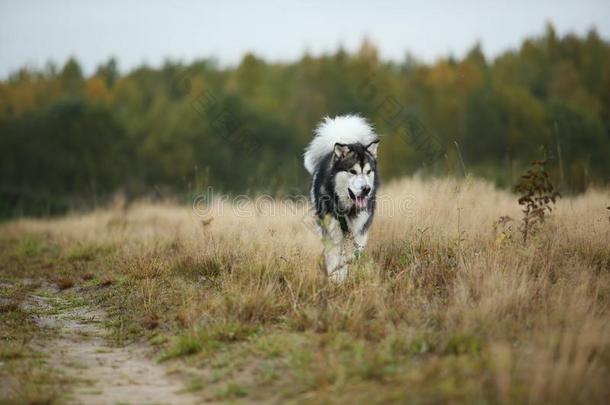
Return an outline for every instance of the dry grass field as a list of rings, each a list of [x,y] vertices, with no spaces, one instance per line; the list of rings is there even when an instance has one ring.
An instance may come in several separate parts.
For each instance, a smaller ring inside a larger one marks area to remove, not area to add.
[[[7,403],[77,402],[106,393],[102,375],[96,376],[94,366],[62,362],[52,348],[64,347],[66,355],[94,340],[100,353],[144,358],[175,385],[167,402],[360,403],[608,403],[610,396],[610,254],[610,190],[592,190],[581,196],[560,198],[549,218],[525,245],[519,230],[520,209],[516,196],[478,180],[425,180],[410,178],[384,186],[366,254],[351,266],[348,282],[338,285],[327,283],[320,270],[321,244],[303,208],[286,202],[219,202],[203,212],[172,204],[120,204],[88,213],[47,220],[17,220],[0,227],[0,398]],[[62,345],[63,335],[75,329],[65,320],[77,318],[80,310],[102,311],[96,328],[71,335],[72,343]],[[133,398],[115,398],[117,402],[141,402]],[[496,224],[506,214],[515,220]],[[90,337],[103,334],[103,344]],[[160,392],[155,402],[165,402]]]

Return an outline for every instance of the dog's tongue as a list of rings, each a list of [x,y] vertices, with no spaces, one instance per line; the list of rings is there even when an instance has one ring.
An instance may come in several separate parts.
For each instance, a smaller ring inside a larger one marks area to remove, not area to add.
[[[355,200],[355,204],[358,209],[364,209],[366,206],[366,197],[358,196]]]

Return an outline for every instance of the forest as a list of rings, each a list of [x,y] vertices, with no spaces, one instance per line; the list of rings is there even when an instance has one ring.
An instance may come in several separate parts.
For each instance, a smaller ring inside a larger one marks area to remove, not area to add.
[[[186,200],[210,186],[222,193],[269,193],[281,195],[307,192],[309,178],[302,166],[302,152],[321,116],[354,113],[368,117],[382,136],[380,165],[384,182],[404,175],[441,176],[477,176],[489,179],[500,188],[511,188],[532,159],[546,159],[553,182],[563,194],[581,193],[589,187],[610,183],[610,43],[593,29],[585,35],[558,35],[550,24],[542,35],[525,40],[518,48],[488,59],[478,43],[462,58],[449,56],[428,64],[407,53],[401,63],[381,60],[376,45],[365,39],[357,52],[350,53],[340,48],[330,54],[314,56],[307,53],[292,63],[271,63],[249,53],[235,67],[221,67],[212,56],[187,64],[169,60],[156,69],[145,65],[122,74],[119,61],[111,59],[100,65],[93,75],[85,75],[77,59],[71,58],[62,65],[50,63],[44,68],[22,68],[0,82],[0,218],[24,215],[55,214],[71,209],[93,207],[119,195],[130,199],[141,198]]]

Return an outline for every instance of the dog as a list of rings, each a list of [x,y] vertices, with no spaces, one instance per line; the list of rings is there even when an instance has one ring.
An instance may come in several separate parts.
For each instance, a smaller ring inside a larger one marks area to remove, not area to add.
[[[376,192],[380,183],[377,167],[377,151],[380,139],[366,119],[356,115],[344,115],[333,118],[325,117],[314,131],[314,138],[304,151],[304,166],[312,176],[310,196],[315,212],[318,226],[324,246],[324,266],[326,274],[331,281],[342,282],[348,277],[348,263],[360,256],[368,240],[368,231],[373,220],[376,203]]]

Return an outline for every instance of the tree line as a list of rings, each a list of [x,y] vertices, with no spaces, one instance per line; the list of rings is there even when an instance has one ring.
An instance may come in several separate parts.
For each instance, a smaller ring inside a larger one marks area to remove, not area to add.
[[[488,60],[477,44],[463,58],[447,57],[426,65],[408,54],[401,63],[381,60],[374,44],[364,40],[358,52],[349,53],[342,49],[317,57],[306,54],[293,63],[270,63],[250,53],[235,67],[221,68],[214,59],[202,59],[189,64],[168,61],[160,68],[142,66],[122,75],[114,58],[100,65],[94,74],[85,76],[77,60],[71,57],[62,67],[51,64],[42,69],[22,68],[0,83],[0,215],[59,212],[79,204],[85,206],[106,200],[118,192],[130,197],[151,196],[186,198],[211,186],[223,193],[285,193],[306,192],[308,179],[300,158],[317,122],[324,116],[357,112],[369,118],[383,138],[380,153],[382,175],[386,179],[416,173],[427,175],[479,175],[490,179],[502,188],[514,185],[521,171],[533,159],[547,158],[552,178],[563,192],[581,192],[589,185],[610,183],[610,44],[593,29],[584,36],[570,34],[560,38],[550,24],[542,36],[526,39],[520,47]]]

